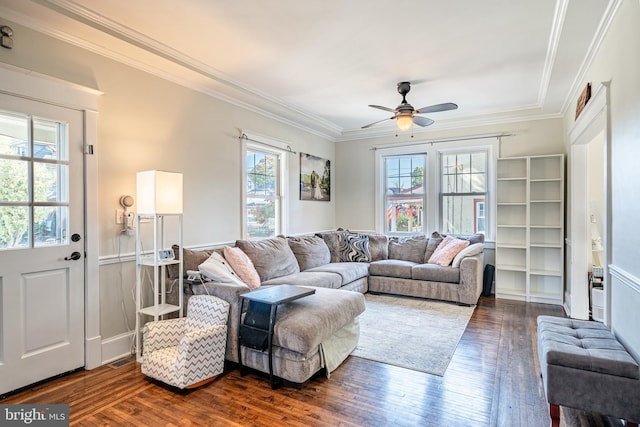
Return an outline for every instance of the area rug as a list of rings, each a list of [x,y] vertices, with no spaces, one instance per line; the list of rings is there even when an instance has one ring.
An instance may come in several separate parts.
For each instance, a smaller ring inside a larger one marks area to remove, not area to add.
[[[475,307],[459,306],[455,304],[407,297],[366,294],[366,310],[360,317],[360,336],[358,345],[352,354],[354,356],[440,376],[444,374]]]

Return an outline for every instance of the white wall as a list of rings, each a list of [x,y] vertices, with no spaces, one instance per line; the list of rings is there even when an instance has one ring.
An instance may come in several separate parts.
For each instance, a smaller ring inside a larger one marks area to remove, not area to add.
[[[640,358],[640,276],[639,250],[640,230],[637,219],[640,211],[640,178],[638,172],[640,153],[640,49],[640,3],[636,0],[623,0],[610,28],[581,86],[590,81],[595,90],[601,82],[610,81],[610,116],[611,188],[612,210],[611,221],[612,233],[611,237],[612,253],[611,271],[614,275],[609,286],[611,298],[611,326],[618,337],[634,354],[636,358]],[[568,110],[565,120],[567,130],[573,125],[574,112]]]
[[[115,212],[120,196],[127,194],[135,196],[135,173],[140,170],[159,169],[184,173],[184,246],[204,246],[241,239],[240,205],[241,201],[241,146],[237,137],[242,129],[289,143],[293,150],[329,159],[335,164],[334,143],[240,108],[51,38],[13,23],[5,22],[14,29],[14,50],[0,49],[0,61],[72,82],[99,89],[104,92],[99,101],[97,154],[99,158],[99,229],[101,266],[100,271],[100,291],[101,334],[103,339],[116,338],[130,330],[135,323],[132,292],[135,283],[134,262],[118,262],[117,254],[133,254],[135,238],[120,235],[120,225],[115,225]],[[290,173],[287,181],[290,198],[289,212],[290,226],[286,233],[293,234],[333,228],[335,200],[328,202],[299,201],[299,154],[289,154]]]
[[[372,148],[379,145],[415,143],[424,140],[434,140],[492,134],[513,134],[513,136],[502,137],[498,157],[509,157],[529,155],[566,153],[563,141],[562,119],[549,119],[488,126],[482,126],[442,131],[435,131],[417,136],[412,139],[409,134],[401,134],[397,137],[380,138],[367,140],[336,142],[336,172],[337,184],[335,189],[336,197],[336,225],[341,227],[365,230],[375,230],[374,208],[375,202],[374,182],[375,178],[375,152]]]

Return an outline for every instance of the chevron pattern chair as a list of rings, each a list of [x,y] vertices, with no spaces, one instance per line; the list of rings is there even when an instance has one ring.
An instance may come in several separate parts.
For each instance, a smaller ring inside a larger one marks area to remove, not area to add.
[[[145,375],[181,389],[198,387],[210,381],[223,372],[226,346],[229,303],[217,297],[206,295],[198,295],[190,297],[186,317],[148,322],[143,328],[143,353],[141,369]]]

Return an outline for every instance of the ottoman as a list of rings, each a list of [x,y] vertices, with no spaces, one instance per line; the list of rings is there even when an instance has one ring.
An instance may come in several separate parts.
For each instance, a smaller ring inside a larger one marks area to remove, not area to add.
[[[570,407],[626,420],[628,426],[636,426],[640,419],[640,369],[638,364],[602,323],[547,316],[539,316],[537,320],[538,332],[538,354],[545,393],[550,406],[552,426],[559,426],[559,405]]]
[[[307,382],[315,373],[324,368],[327,376],[341,364],[356,347],[359,339],[359,325],[357,316],[365,311],[365,296],[358,292],[324,288],[314,288],[316,292],[312,295],[278,306],[273,338],[273,375],[299,387]],[[265,373],[269,372],[268,352],[241,346],[241,352],[243,365]]]

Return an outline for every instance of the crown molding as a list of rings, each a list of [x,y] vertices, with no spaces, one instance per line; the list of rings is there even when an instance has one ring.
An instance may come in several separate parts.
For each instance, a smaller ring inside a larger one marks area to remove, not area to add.
[[[578,97],[584,86],[587,74],[598,52],[618,10],[622,4],[622,0],[610,0],[604,15],[591,42],[583,61],[567,95],[560,112],[564,116],[573,105],[575,101]]]

